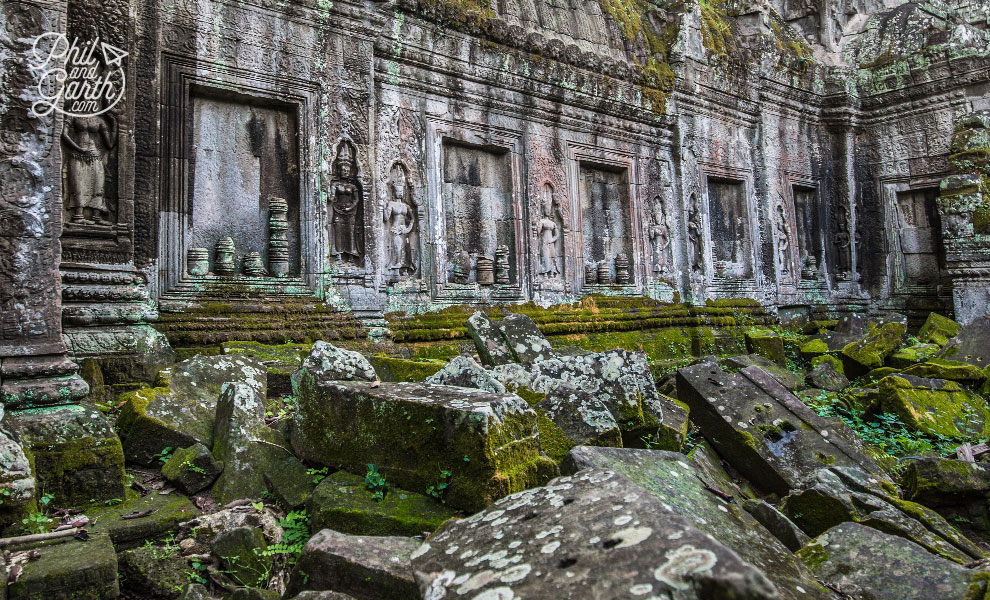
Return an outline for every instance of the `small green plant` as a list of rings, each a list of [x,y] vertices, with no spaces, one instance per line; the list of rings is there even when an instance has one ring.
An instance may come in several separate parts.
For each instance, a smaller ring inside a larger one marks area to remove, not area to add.
[[[1,489],[0,490],[0,506],[2,506],[5,500],[10,498],[11,494],[10,490],[5,488]]]
[[[294,565],[297,559],[310,537],[310,519],[305,510],[289,511],[284,519],[280,520],[279,525],[284,529],[280,542],[269,546],[264,552],[263,556],[285,556],[289,565]]]
[[[171,457],[174,451],[174,448],[170,446],[166,446],[164,449],[155,455],[159,462],[164,465]]]
[[[114,505],[122,503],[124,501],[120,498],[113,498],[111,499],[105,500],[104,503],[107,506],[114,506]]]
[[[175,538],[174,534],[169,534],[160,545],[154,544],[152,540],[145,540],[144,548],[148,549],[156,560],[162,560],[171,558],[178,555],[180,549],[177,543],[175,543]]]
[[[206,475],[206,470],[194,464],[189,460],[185,460],[181,466],[187,469],[188,471],[202,475]]]
[[[192,570],[186,571],[185,575],[188,583],[197,583],[201,585],[208,585],[207,572],[208,565],[198,558],[193,558],[189,560]]]
[[[379,472],[377,466],[373,464],[368,464],[368,471],[365,478],[366,489],[372,492],[374,499],[379,502],[383,501],[388,492],[389,486],[384,475]]]
[[[264,506],[265,506],[263,501],[261,502],[252,502],[251,505],[254,508],[260,513],[263,512]]]
[[[434,498],[442,503],[445,503],[444,495],[445,491],[449,486],[452,478],[452,472],[448,470],[440,470],[439,479],[437,483],[428,487],[426,491],[426,494]]]
[[[328,467],[322,467],[324,468],[318,469],[311,468],[307,469],[307,475],[312,476],[312,480],[313,484],[319,484],[328,474]]]
[[[28,514],[22,521],[25,531],[38,534],[42,533],[46,533],[51,530],[54,520],[46,515],[46,511],[53,498],[52,494],[43,494],[38,500],[38,504],[39,510]]]

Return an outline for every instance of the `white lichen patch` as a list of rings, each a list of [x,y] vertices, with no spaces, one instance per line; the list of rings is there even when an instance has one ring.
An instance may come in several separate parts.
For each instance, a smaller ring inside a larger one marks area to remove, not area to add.
[[[711,550],[693,547],[695,546],[688,544],[666,553],[666,562],[654,571],[654,578],[678,590],[687,590],[690,585],[687,580],[689,576],[709,570],[717,563],[717,556]]]

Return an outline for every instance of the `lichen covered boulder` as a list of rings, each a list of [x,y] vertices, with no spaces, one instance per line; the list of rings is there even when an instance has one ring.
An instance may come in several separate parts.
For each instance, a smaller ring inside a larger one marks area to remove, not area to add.
[[[744,509],[749,513],[775,537],[791,551],[797,551],[809,542],[810,538],[795,524],[774,506],[763,500],[747,499],[743,503]]]
[[[356,600],[420,600],[410,564],[410,558],[420,545],[415,539],[401,537],[349,536],[329,529],[323,529],[314,535],[306,545],[298,559],[289,580],[285,596],[290,597],[305,590],[331,590],[352,596]]]
[[[771,330],[759,329],[753,329],[744,332],[744,336],[747,352],[756,354],[764,357],[772,361],[781,366],[786,366],[786,360],[783,339],[780,334]]]
[[[118,554],[118,567],[124,591],[141,598],[156,599],[179,599],[183,585],[187,583],[188,573],[191,569],[188,560],[176,554],[174,550],[160,546],[149,545],[123,551]]]
[[[892,375],[882,379],[878,386],[881,407],[884,412],[896,414],[907,426],[926,433],[960,439],[984,438],[990,435],[990,410],[984,400],[954,382],[937,379],[920,378],[907,375]]]
[[[368,490],[363,477],[340,471],[328,476],[321,481],[306,502],[306,507],[313,530],[330,529],[346,534],[372,536],[414,536],[433,531],[449,518],[456,517],[458,513],[439,503],[449,482],[443,473],[437,472],[437,482],[433,487],[434,498],[396,488],[390,489],[380,501]]]
[[[754,567],[639,486],[613,471],[589,469],[555,479],[545,487],[530,489],[505,498],[467,519],[448,522],[412,554],[412,565],[422,598],[579,598],[610,599],[671,596],[683,600],[721,598],[774,599],[781,598],[773,584]]]
[[[173,485],[187,495],[195,494],[212,484],[223,470],[223,463],[216,460],[208,448],[200,442],[189,447],[176,450],[169,459],[162,467],[162,475]]]
[[[562,473],[573,474],[585,469],[598,468],[616,472],[622,475],[700,530],[707,533],[724,545],[744,557],[748,563],[761,571],[774,585],[782,598],[795,600],[816,596],[823,597],[827,595],[801,563],[788,550],[784,545],[747,512],[733,496],[731,489],[721,489],[680,453],[635,449],[577,447],[572,450],[562,464]]]
[[[532,363],[548,359],[557,356],[551,345],[537,327],[531,318],[523,314],[513,313],[500,320],[497,325],[501,335],[514,360],[521,363]]]
[[[990,366],[990,315],[981,319],[977,319],[963,327],[960,332],[945,345],[940,357],[958,361],[963,361],[984,369]]]
[[[798,552],[798,556],[803,560],[819,579],[848,594],[852,597],[867,600],[931,600],[935,598],[963,600],[974,577],[975,572],[950,561],[934,556],[920,546],[903,538],[887,534],[873,528],[854,523],[844,523],[829,529]]]
[[[687,411],[671,399],[658,392],[645,353],[622,350],[613,350],[604,352],[583,355],[563,356],[534,363],[533,370],[535,377],[544,377],[554,380],[561,380],[590,394],[605,404],[622,431],[623,445],[631,447],[643,445],[643,438],[648,438],[653,447],[668,450],[678,450],[687,432]]]
[[[928,506],[944,506],[985,499],[990,492],[990,466],[980,463],[972,463],[946,458],[924,458],[910,461],[904,470],[901,481],[904,498]]]
[[[857,447],[855,435],[844,424],[823,419],[766,373],[755,367],[748,367],[734,374],[727,374],[712,362],[679,369],[677,376],[678,397],[689,405],[692,418],[712,446],[741,473],[759,487],[783,495],[821,467],[834,464],[860,467],[875,473],[882,473],[883,469]]]
[[[475,361],[467,356],[460,355],[454,358],[443,368],[423,381],[424,383],[472,388],[478,389],[497,394],[506,394],[506,387]]]
[[[291,343],[276,345],[270,345],[252,341],[233,341],[220,344],[224,355],[240,355],[257,361],[267,369],[268,377],[267,382],[269,395],[287,395],[291,393],[291,375],[301,367],[304,356],[308,355],[312,348],[312,344],[299,344]]]
[[[465,510],[478,510],[500,497],[545,481],[556,473],[556,465],[540,451],[536,414],[523,399],[511,394],[495,394],[473,389],[414,383],[327,382],[319,380],[304,369],[300,380],[297,413],[294,418],[291,441],[297,456],[311,462],[335,467],[339,465],[355,474],[366,474],[369,464],[375,464],[393,485],[422,494],[437,482],[439,471],[450,471],[451,480],[446,492],[447,503],[452,507]]]
[[[953,320],[939,314],[932,312],[928,316],[925,322],[919,331],[917,338],[923,343],[928,343],[943,346],[952,338],[959,334],[962,330],[962,326]]]
[[[605,405],[591,394],[561,381],[556,381],[543,400],[534,407],[540,416],[541,443],[548,455],[559,462],[570,448],[581,445],[622,447],[621,433],[618,424]],[[562,439],[556,440],[550,439],[555,434]],[[550,423],[543,423],[544,419]]]
[[[842,367],[841,362],[831,356],[820,357],[826,359],[832,360],[820,360],[812,369],[808,374],[806,379],[809,386],[813,388],[822,389],[829,391],[839,391],[849,386],[850,382],[841,371]]]
[[[783,367],[769,359],[758,354],[749,354],[736,356],[725,359],[725,365],[728,370],[737,370],[752,366],[757,366],[766,372],[789,390],[794,391],[806,387],[800,377]]]
[[[159,538],[176,530],[180,524],[194,519],[200,515],[200,510],[185,496],[178,494],[168,494],[150,493],[144,496],[129,498],[120,503],[98,504],[87,507],[85,513],[91,519],[86,529],[91,533],[104,533],[108,535],[115,547],[119,550],[129,549],[144,544],[146,540]]]
[[[17,551],[35,550],[40,557],[36,560],[30,560],[22,565],[22,571],[16,582],[10,582],[6,589],[6,599],[11,600],[114,600],[119,597],[118,564],[113,545],[107,535],[91,534],[89,541],[83,542],[70,537],[18,546]]]
[[[983,369],[966,362],[934,358],[902,369],[903,374],[924,378],[931,378],[958,381],[973,384],[981,383],[987,376]]]
[[[919,343],[914,345],[899,349],[889,356],[887,360],[888,364],[893,367],[899,369],[903,369],[915,364],[937,357],[941,351],[941,347],[935,344],[923,343]]]
[[[30,462],[21,445],[4,429],[0,428],[0,500],[0,525],[17,517],[19,511],[31,503],[35,499],[36,484]]]
[[[495,323],[483,311],[476,311],[467,320],[467,331],[474,343],[482,363],[487,366],[495,366],[514,362],[514,356],[509,348]]]
[[[376,381],[378,377],[371,363],[359,352],[339,348],[325,341],[317,341],[313,346],[309,354],[303,361],[301,369],[310,373],[320,381]],[[300,372],[293,373],[293,388],[296,387]]]
[[[900,345],[906,332],[906,326],[900,322],[889,322],[870,328],[868,333],[863,338],[848,344],[842,348],[841,354],[847,373],[852,377],[863,374],[871,369],[882,367],[886,357],[894,352]]]
[[[249,386],[260,399],[266,398],[267,370],[262,364],[246,356],[230,355],[226,356],[196,356],[173,366],[167,380],[167,387],[145,388],[122,395],[121,399],[124,403],[116,422],[116,427],[127,459],[145,466],[155,465],[163,450],[188,447],[200,443],[212,448],[217,401],[223,385],[227,382],[236,382]]]

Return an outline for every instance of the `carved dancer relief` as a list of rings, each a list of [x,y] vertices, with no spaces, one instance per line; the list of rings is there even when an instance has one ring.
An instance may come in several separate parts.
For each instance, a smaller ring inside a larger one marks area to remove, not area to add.
[[[334,167],[334,178],[331,184],[331,255],[335,260],[355,266],[363,266],[363,233],[362,190],[357,175],[355,151],[350,143],[345,140],[340,143]]]
[[[65,191],[66,207],[71,214],[71,223],[83,225],[110,225],[111,211],[106,194],[107,171],[110,154],[117,145],[118,129],[116,119],[108,113],[106,115],[75,117],[66,120],[61,135],[65,164]]]
[[[697,207],[696,195],[692,194],[690,198],[690,202],[687,225],[688,229],[688,234],[691,250],[691,268],[694,273],[699,275],[704,273],[704,248],[702,234],[701,217]]]
[[[561,260],[562,252],[560,247],[562,243],[563,222],[559,204],[556,200],[553,186],[549,183],[545,183],[542,189],[541,208],[541,217],[536,226],[536,230],[540,248],[540,257],[538,271],[539,276],[549,278],[558,278],[561,274]]]
[[[667,226],[663,200],[659,195],[654,200],[649,231],[649,236],[653,253],[653,258],[654,272],[659,276],[666,272],[668,263],[668,249],[670,245],[670,233]]]
[[[389,196],[384,208],[383,213],[389,243],[389,259],[388,268],[397,270],[400,275],[412,275],[418,270],[419,256],[417,239],[418,211],[409,181],[408,171],[402,163],[398,162],[392,167],[388,192]]]
[[[786,211],[782,203],[776,204],[776,213],[774,221],[777,256],[780,267],[780,271],[782,275],[789,276],[791,271],[791,254],[790,233],[787,221]]]

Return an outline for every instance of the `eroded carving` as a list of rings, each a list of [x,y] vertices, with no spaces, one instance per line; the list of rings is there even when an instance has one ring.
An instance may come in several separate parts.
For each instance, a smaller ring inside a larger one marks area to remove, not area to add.
[[[542,189],[541,210],[542,214],[537,226],[537,236],[539,241],[540,255],[538,275],[547,278],[559,278],[562,272],[561,263],[563,240],[562,235],[563,225],[559,207],[555,197],[553,185],[546,183]]]
[[[74,117],[66,119],[61,136],[63,146],[65,167],[65,202],[73,223],[83,225],[102,225],[111,223],[111,210],[106,193],[107,173],[110,153],[116,148],[118,132],[117,121],[110,113],[97,116]]]
[[[383,213],[389,245],[389,259],[388,268],[396,271],[401,276],[417,273],[419,261],[418,240],[418,210],[410,184],[408,171],[402,163],[398,162],[392,167],[388,191],[389,195]]]
[[[340,143],[334,167],[334,179],[331,185],[331,255],[335,260],[355,266],[363,266],[363,232],[362,193],[361,184],[357,176],[356,153],[351,143],[345,140]]]

